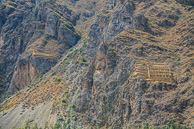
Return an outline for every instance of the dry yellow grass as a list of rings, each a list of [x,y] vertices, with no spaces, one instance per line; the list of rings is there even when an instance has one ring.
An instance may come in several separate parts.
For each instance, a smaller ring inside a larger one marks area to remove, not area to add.
[[[38,56],[51,57],[57,58],[57,55],[51,54],[42,53],[38,52],[32,52],[32,56]]]

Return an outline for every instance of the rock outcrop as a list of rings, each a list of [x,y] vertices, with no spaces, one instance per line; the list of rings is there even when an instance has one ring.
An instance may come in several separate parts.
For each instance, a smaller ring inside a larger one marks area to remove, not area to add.
[[[0,26],[0,45],[1,49],[0,60],[1,64],[0,69],[1,75],[5,78],[4,83],[6,91],[9,86],[9,91],[17,91],[23,88],[31,83],[41,74],[47,71],[57,63],[57,61],[65,51],[75,45],[79,39],[79,36],[76,32],[73,26],[75,23],[76,16],[74,16],[73,11],[69,9],[64,5],[60,5],[52,1],[47,2],[45,1],[6,1],[1,4],[0,15],[1,19]],[[15,93],[13,92],[9,92],[10,94]]]

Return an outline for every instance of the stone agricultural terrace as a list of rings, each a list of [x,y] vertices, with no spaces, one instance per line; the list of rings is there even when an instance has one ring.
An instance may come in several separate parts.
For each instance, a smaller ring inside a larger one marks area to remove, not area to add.
[[[144,59],[138,59],[137,61],[136,59],[135,70],[134,75],[138,77],[143,77],[148,81],[154,82],[158,81],[161,82],[172,83],[173,77],[171,73],[171,72],[170,68],[165,64],[167,63],[158,63],[145,61]]]

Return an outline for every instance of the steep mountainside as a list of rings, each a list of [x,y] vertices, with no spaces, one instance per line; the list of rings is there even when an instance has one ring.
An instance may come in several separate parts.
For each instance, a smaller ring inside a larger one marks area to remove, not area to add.
[[[193,34],[194,20],[193,1],[171,0],[81,0],[24,1],[1,1],[0,12],[0,83],[1,95],[7,98],[1,103],[0,124],[3,128],[8,129],[12,127],[24,127],[26,122],[32,125],[37,123],[38,127],[43,127],[47,126],[50,128],[56,123],[62,123],[69,128],[84,128],[92,126],[96,128],[125,128],[129,125],[133,128],[140,126],[147,121],[150,125],[160,126],[165,125],[174,118],[176,124],[185,125],[189,128],[194,128],[194,101],[193,68],[194,64],[193,55]]]
[[[0,29],[0,45],[1,49],[0,60],[1,60],[0,69],[1,74],[5,80],[4,81],[4,87],[3,91],[8,89],[9,92],[12,93],[30,84],[36,78],[42,73],[47,71],[57,63],[57,61],[66,50],[71,47],[75,45],[79,39],[79,36],[76,32],[73,26],[75,23],[76,15],[74,16],[72,11],[68,9],[65,5],[60,5],[51,1],[6,1],[2,3],[0,11],[1,22]]]

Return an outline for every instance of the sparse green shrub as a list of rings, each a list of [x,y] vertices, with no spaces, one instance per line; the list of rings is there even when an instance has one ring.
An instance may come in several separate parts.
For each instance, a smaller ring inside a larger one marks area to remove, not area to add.
[[[84,62],[88,61],[83,57],[82,56],[82,61]]]
[[[164,126],[159,127],[155,127],[153,124],[150,128],[149,125],[146,120],[146,124],[141,126],[143,127],[140,129],[183,129],[184,128],[187,129],[187,128],[184,124],[183,128],[179,126],[181,125],[175,125],[175,120],[174,119],[172,120],[171,121],[167,123],[167,125],[163,127]],[[139,126],[138,128],[140,128]]]
[[[18,91],[15,93],[20,94],[21,94],[21,91]]]
[[[73,113],[71,117],[76,117],[75,113],[74,115]]]
[[[67,124],[64,120],[63,129],[66,129],[67,125]]]
[[[74,57],[76,55],[77,51],[74,51],[72,55]]]
[[[66,103],[66,99],[62,99],[62,102],[65,103]]]
[[[41,74],[40,77],[41,79],[43,76],[43,74]]]
[[[142,128],[143,129],[149,129],[149,125],[146,120],[145,126],[144,124]]]
[[[36,122],[32,128],[33,129],[38,129],[38,126]]]
[[[79,64],[84,65],[86,65],[87,67],[88,63],[86,62],[82,62]]]
[[[67,129],[71,129],[70,125],[68,125]]]
[[[36,86],[37,87],[39,87],[38,83]]]
[[[41,81],[43,76],[43,75],[42,73],[39,77],[39,81]]]
[[[87,43],[87,39],[84,39],[83,43],[84,42],[85,45]]]
[[[66,106],[66,104],[63,104],[63,106]]]
[[[82,52],[81,55],[83,56],[85,53],[86,52]]]
[[[57,122],[55,124],[53,129],[61,129],[62,127],[62,126],[59,120],[57,120]]]
[[[68,93],[68,91],[66,90],[63,92]]]
[[[47,120],[45,123],[45,125],[44,129],[49,129]]]
[[[67,121],[67,124],[70,124],[71,120],[69,118]]]
[[[75,108],[75,104],[72,104],[71,107],[74,108]]]
[[[25,120],[25,129],[30,129],[30,123],[28,119],[26,122]]]
[[[66,62],[66,64],[71,64],[68,62]]]
[[[57,78],[57,81],[60,82],[61,80],[61,78]]]
[[[177,125],[175,129],[180,129],[179,125]]]
[[[184,124],[183,129],[187,129],[186,124],[185,126]]]
[[[51,76],[52,74],[52,76],[56,74],[56,71],[53,71],[55,72],[52,72]]]
[[[12,97],[10,96],[12,95],[8,95],[8,98]]]
[[[155,126],[153,125],[149,128],[151,129],[155,129]]]
[[[167,124],[167,128],[170,129],[170,127],[171,123],[169,121]]]
[[[87,47],[87,43],[86,42],[88,41],[85,41],[83,45],[83,47]]]
[[[77,98],[80,98],[81,96],[81,94],[78,94]]]
[[[94,129],[93,125],[92,127],[91,125],[90,129]]]
[[[76,61],[75,60],[74,64],[78,64],[80,62]]]

